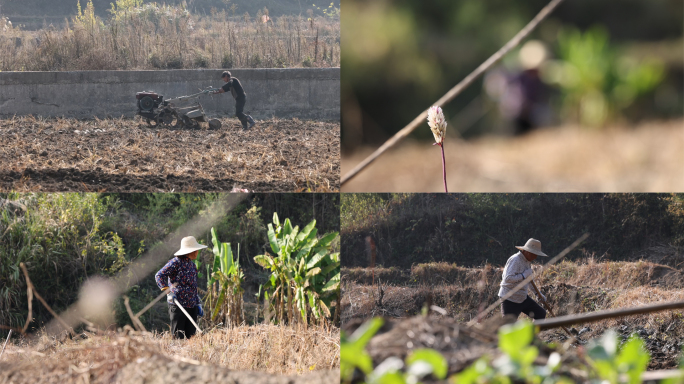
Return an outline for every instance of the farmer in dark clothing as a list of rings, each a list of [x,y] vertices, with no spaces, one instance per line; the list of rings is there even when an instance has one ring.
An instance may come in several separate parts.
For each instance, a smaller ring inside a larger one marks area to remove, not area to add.
[[[230,71],[224,71],[222,74],[222,78],[226,84],[214,93],[221,93],[230,92],[236,100],[236,116],[241,122],[245,130],[253,127],[256,123],[250,115],[247,115],[243,112],[246,101],[246,94],[241,84],[237,78],[231,76]]]
[[[175,257],[156,273],[155,280],[160,289],[167,292],[167,299],[171,324],[171,331],[174,338],[189,338],[195,334],[196,330],[192,323],[175,303],[175,299],[197,323],[198,316],[202,318],[204,314],[197,288],[197,270],[193,261],[197,258],[199,250],[208,247],[197,243],[193,236],[182,238],[180,250],[175,253]]]

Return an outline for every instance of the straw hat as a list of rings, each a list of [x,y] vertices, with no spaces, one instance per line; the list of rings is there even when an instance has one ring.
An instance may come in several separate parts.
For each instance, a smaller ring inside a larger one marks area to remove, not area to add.
[[[196,239],[192,236],[187,236],[189,237],[184,237],[181,241],[181,248],[173,255],[176,256],[185,255],[201,249],[207,248],[207,246],[199,244]]]
[[[516,248],[520,250],[524,250],[535,254],[539,256],[548,257],[548,255],[547,255],[541,251],[541,242],[538,240],[531,238],[526,242],[527,243],[523,246],[516,246]]]

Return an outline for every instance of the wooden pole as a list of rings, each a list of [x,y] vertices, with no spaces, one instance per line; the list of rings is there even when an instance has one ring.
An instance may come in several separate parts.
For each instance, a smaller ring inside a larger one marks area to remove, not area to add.
[[[535,281],[531,281],[532,286],[535,291],[535,292],[542,303],[549,313],[555,318],[556,318],[556,316],[553,312],[552,308],[544,298],[538,288],[534,282]],[[575,336],[564,326],[562,326],[563,329],[572,339],[576,340]]]
[[[0,360],[4,352],[5,348],[7,343],[11,336],[12,332],[12,330],[10,330],[8,334],[8,336],[3,346],[3,348],[1,352],[0,353]]]
[[[550,319],[536,320],[533,322],[540,330],[544,330],[564,326],[581,323],[596,322],[604,319],[628,316],[632,315],[656,312],[674,309],[680,309],[684,308],[684,301],[671,302],[654,304],[643,306],[630,308],[611,310],[607,310],[581,314],[561,316]]]

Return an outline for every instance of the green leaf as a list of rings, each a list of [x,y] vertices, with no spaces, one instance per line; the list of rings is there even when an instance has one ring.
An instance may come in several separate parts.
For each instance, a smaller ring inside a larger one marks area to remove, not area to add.
[[[409,366],[414,364],[419,361],[423,361],[429,364],[432,369],[432,373],[437,379],[445,379],[448,371],[448,364],[445,358],[438,352],[432,349],[416,349],[407,357],[406,362]]]
[[[629,382],[632,384],[641,382],[641,375],[645,370],[650,359],[649,353],[645,350],[644,343],[638,336],[634,335],[623,345],[623,347],[615,361],[620,373],[626,373],[630,377]]]
[[[358,328],[347,340],[354,345],[354,347],[360,350],[364,349],[367,344],[370,340],[384,324],[384,319],[377,317],[367,321]]]
[[[334,270],[339,268],[340,267],[340,263],[339,262],[335,262],[335,263],[329,265],[323,268],[321,273],[324,275],[326,275]]]
[[[211,317],[212,321],[214,321],[220,310],[221,306],[225,300],[225,296],[227,287],[227,283],[225,283],[221,288],[218,299]]]
[[[268,269],[272,269],[274,265],[273,261],[271,257],[267,255],[258,255],[253,258],[253,259],[256,263],[263,267]]]
[[[307,277],[314,276],[320,273],[321,272],[321,268],[317,267],[316,268],[310,269],[306,274]]]
[[[323,292],[335,290],[339,287],[340,281],[340,274],[339,272],[331,278],[324,286],[322,289]]]
[[[308,237],[310,233],[314,228],[316,224],[316,220],[314,219],[302,229],[302,231],[297,235],[296,240],[297,242],[301,242]]]
[[[328,251],[326,250],[322,250],[311,256],[311,257],[307,263],[307,269],[310,269],[316,266],[326,255]]]
[[[529,321],[523,320],[515,323],[502,326],[499,330],[499,348],[514,359],[519,355],[521,348],[527,346],[532,342],[534,335],[534,325]]]
[[[290,221],[289,218],[286,218],[283,227],[283,235],[285,236],[290,235],[293,231],[293,229]]]
[[[295,259],[299,260],[301,258],[306,258],[309,253],[314,246],[316,245],[317,241],[314,239],[303,246],[297,254],[296,253]]]
[[[275,232],[274,232],[272,224],[268,224],[268,230],[267,234],[268,234],[269,243],[273,252],[276,254],[280,254],[280,248]],[[277,214],[274,213],[274,217],[275,217],[274,221],[277,220]]]
[[[214,227],[211,228],[212,240],[213,245],[214,243],[213,251],[214,255],[219,255],[220,253],[219,246],[220,248],[220,243],[218,240],[215,229]]]
[[[325,235],[318,241],[318,245],[324,247],[328,247],[333,240],[337,237],[339,233],[337,232],[332,232]]]

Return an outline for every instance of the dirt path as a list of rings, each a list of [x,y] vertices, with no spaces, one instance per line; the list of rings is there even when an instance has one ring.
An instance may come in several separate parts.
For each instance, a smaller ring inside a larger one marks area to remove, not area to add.
[[[615,127],[600,131],[589,131],[570,126],[557,129],[540,130],[519,138],[503,138],[489,137],[466,142],[453,137],[447,138],[445,145],[447,176],[450,192],[570,192],[574,191],[593,192],[655,192],[684,190],[684,119],[672,121],[644,123],[635,128]],[[428,142],[417,142],[408,140],[386,153],[344,186],[342,192],[443,192],[439,151]],[[342,159],[342,175],[346,173],[372,152],[373,148],[364,148],[352,154],[345,154]]]
[[[339,191],[339,123],[310,121],[272,119],[258,122],[257,126],[248,131],[242,131],[236,119],[222,119],[223,127],[218,130],[179,130],[163,128],[149,128],[136,120],[122,119],[83,121],[72,119],[37,119],[29,116],[0,120],[0,190],[33,191],[186,192],[230,191],[234,188],[260,192]]]

